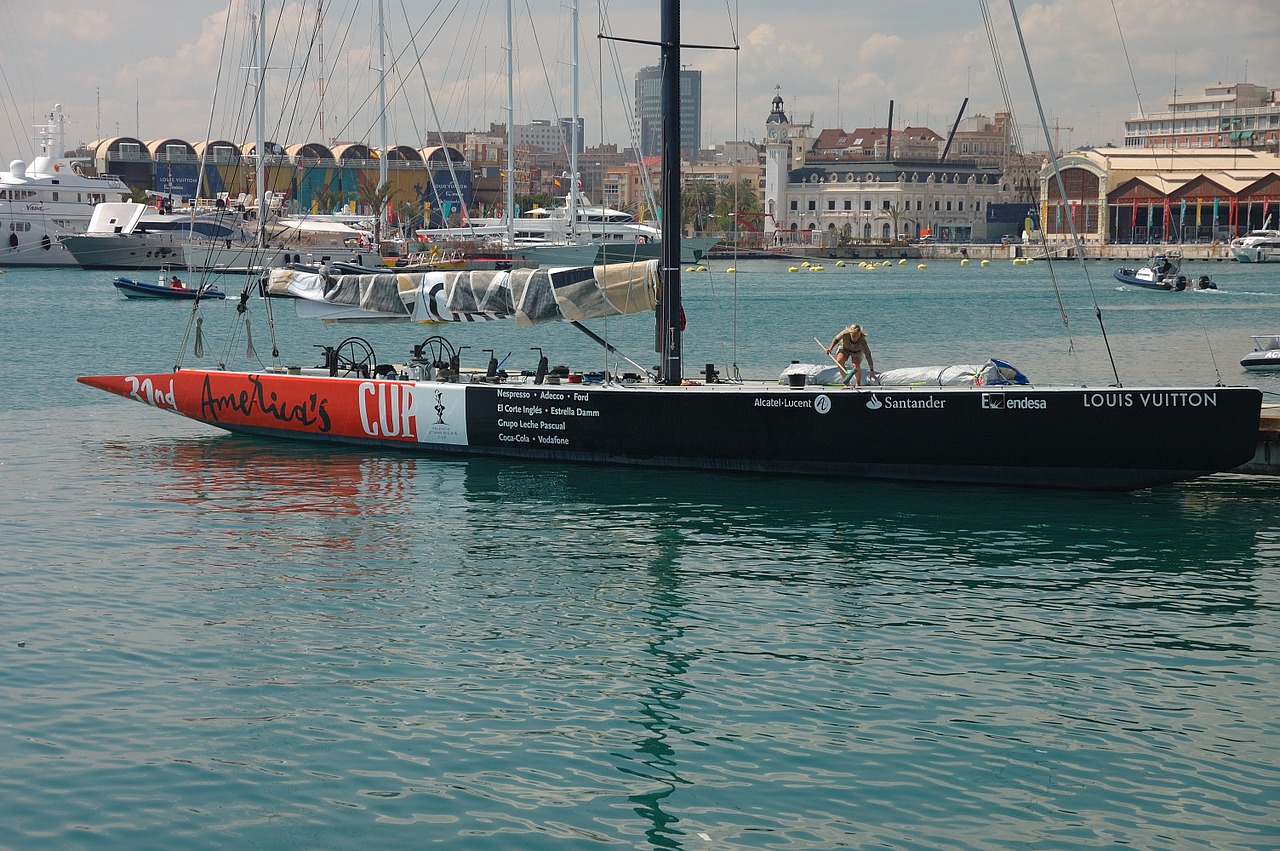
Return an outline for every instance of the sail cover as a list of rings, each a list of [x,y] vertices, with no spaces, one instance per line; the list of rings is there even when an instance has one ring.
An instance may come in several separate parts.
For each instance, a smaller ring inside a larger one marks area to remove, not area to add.
[[[883,386],[953,386],[957,385],[980,386],[1006,385],[1010,384],[1023,385],[1030,383],[1027,377],[1009,363],[991,358],[983,364],[913,367],[885,370],[878,373],[879,383]]]
[[[269,270],[268,295],[295,297],[297,315],[334,321],[394,321],[439,322],[476,321],[513,318],[519,327],[553,321],[576,321],[655,310],[659,295],[658,260],[602,266],[498,271],[455,271],[366,274],[328,274],[324,267],[315,272],[283,267]]]

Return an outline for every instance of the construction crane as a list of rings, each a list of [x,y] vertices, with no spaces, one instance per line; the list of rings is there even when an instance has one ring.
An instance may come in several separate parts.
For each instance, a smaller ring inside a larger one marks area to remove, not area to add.
[[[1074,132],[1075,128],[1069,126],[1061,125],[1056,117],[1053,122],[1053,137],[1054,153],[1060,156],[1062,153],[1062,148],[1060,142],[1060,134],[1063,129],[1069,132]],[[1037,140],[1043,128],[1038,124],[1018,124],[1017,126],[1022,129],[1035,130]]]

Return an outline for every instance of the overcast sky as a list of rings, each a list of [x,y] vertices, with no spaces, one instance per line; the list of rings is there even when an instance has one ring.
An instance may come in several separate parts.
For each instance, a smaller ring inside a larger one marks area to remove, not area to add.
[[[945,136],[967,96],[966,116],[1005,108],[979,0],[684,0],[682,31],[685,44],[739,46],[738,51],[685,48],[682,64],[703,71],[703,144],[761,138],[773,95],[781,93],[792,121],[813,121],[817,129],[885,125],[890,100],[895,101],[895,126],[925,125]],[[59,102],[68,118],[68,143],[111,137],[252,140],[248,66],[254,63],[245,0],[61,0],[55,3],[2,1],[5,24],[0,31],[0,161],[31,157],[30,126]],[[1015,0],[1048,121],[1059,125],[1064,147],[1119,141],[1131,114],[1164,110],[1174,92],[1189,97],[1218,82],[1246,81],[1280,87],[1280,0]],[[428,145],[435,130],[483,129],[506,118],[506,0],[385,0],[389,140],[392,144]],[[268,139],[283,143],[338,139],[376,144],[376,0],[269,1],[267,18],[271,41],[267,89]],[[657,48],[600,41],[598,33],[657,40],[659,0],[580,0],[580,106],[588,146],[603,141],[627,146],[634,76],[639,67],[658,63]],[[570,114],[570,0],[515,0],[516,123]],[[1037,121],[1007,0],[987,2],[1019,124]],[[1039,129],[1026,128],[1027,147],[1044,148]]]

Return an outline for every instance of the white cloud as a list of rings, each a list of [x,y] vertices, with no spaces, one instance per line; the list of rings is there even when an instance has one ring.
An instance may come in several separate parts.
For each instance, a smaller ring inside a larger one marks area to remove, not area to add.
[[[71,11],[64,7],[57,10],[44,11],[41,15],[41,27],[38,31],[46,38],[62,39],[69,37],[70,43],[63,42],[67,48],[74,50],[74,43],[103,44],[122,38],[122,34],[115,25],[113,16],[103,9],[97,8],[87,8]]]
[[[780,91],[790,112],[823,126],[881,124],[893,98],[896,120],[946,131],[966,95],[969,112],[989,114],[1004,107],[981,17],[975,4],[929,0],[896,0],[895,4],[837,3],[820,14],[803,14],[769,0],[685,0],[681,33],[689,44],[726,45],[739,33],[740,51],[685,50],[681,62],[703,71],[704,121],[712,142],[760,135],[775,91]],[[29,151],[28,125],[58,102],[65,105],[73,140],[91,139],[100,120],[104,135],[121,132],[196,138],[204,136],[221,56],[223,68],[214,135],[244,127],[250,41],[244,36],[246,0],[191,0],[162,4],[151,0],[62,0],[55,7],[7,3],[8,25],[0,33],[0,61],[7,89],[0,98],[0,162]],[[1163,109],[1174,87],[1190,96],[1217,82],[1241,79],[1279,87],[1280,4],[1272,0],[1160,0],[1043,0],[1018,7],[1047,114],[1075,130],[1064,143],[1117,140],[1125,118],[1138,109],[1135,84],[1145,109]],[[392,127],[403,136],[424,136],[436,130],[418,72],[426,77],[446,129],[482,129],[505,120],[503,4],[494,0],[460,0],[455,4],[389,4],[390,44],[400,67],[410,71],[392,105]],[[323,36],[327,85],[324,136],[372,133],[371,6],[366,0],[326,0]],[[657,47],[597,40],[599,6],[582,0],[581,103],[589,144],[604,139],[626,145],[635,71],[657,61]],[[568,26],[564,2],[517,3],[517,56],[521,64],[516,121],[568,113]],[[314,25],[314,3],[290,2],[285,12],[288,22],[273,34],[272,114],[283,134],[320,136],[314,52],[304,74],[304,50]],[[1034,118],[1008,7],[994,0],[989,3],[1020,120]],[[608,31],[627,38],[656,40],[660,34],[653,0],[609,0]],[[410,33],[427,49],[419,63],[409,46]],[[66,34],[61,40],[29,38],[31,32]],[[616,51],[622,79],[616,79],[611,52]],[[1123,53],[1126,46],[1134,68],[1132,79]],[[404,15],[435,16],[405,22]],[[224,46],[224,20],[232,25]],[[281,14],[273,1],[268,16]]]

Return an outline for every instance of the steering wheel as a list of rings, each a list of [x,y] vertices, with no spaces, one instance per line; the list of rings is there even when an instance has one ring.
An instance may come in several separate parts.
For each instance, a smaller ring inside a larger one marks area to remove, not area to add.
[[[354,374],[367,379],[372,374],[376,359],[372,346],[365,339],[358,337],[349,337],[341,342],[336,348],[331,372],[332,376],[348,377]]]
[[[424,361],[436,369],[448,367],[456,356],[456,351],[452,345],[447,339],[441,336],[432,336],[423,341],[420,345],[415,347],[413,351],[414,357]]]

